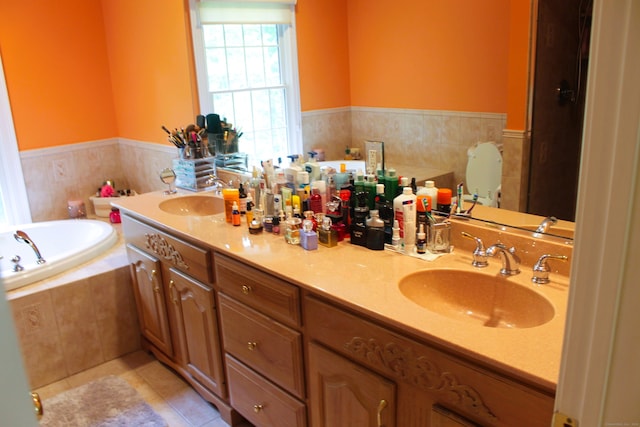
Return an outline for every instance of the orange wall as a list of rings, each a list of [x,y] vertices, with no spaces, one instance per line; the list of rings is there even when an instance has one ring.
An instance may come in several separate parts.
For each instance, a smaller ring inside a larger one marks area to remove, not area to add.
[[[380,0],[349,0],[349,32],[352,105],[403,108],[488,112],[506,112],[507,59],[509,36],[509,0],[455,1],[396,0],[392,3]]]
[[[299,69],[302,111],[350,106],[350,83],[348,37],[347,0],[298,0],[296,8],[296,23],[298,54],[298,65]]]
[[[517,0],[511,0],[510,25],[509,62],[508,66],[509,74],[507,90],[508,97],[507,102],[507,128],[513,130],[523,130],[527,127],[529,63],[529,35],[531,31],[531,5],[529,1]]]
[[[114,137],[166,143],[160,125],[175,127],[191,123],[197,113],[197,97],[193,90],[195,83],[190,65],[190,45],[183,0],[57,0],[0,1],[0,46],[20,151]],[[525,123],[528,27],[521,24],[523,18],[528,23],[528,0],[469,0],[456,2],[433,0],[395,0],[392,7],[384,0],[298,0],[296,12],[302,111],[355,105],[364,106],[492,112],[507,112],[509,129],[522,129]],[[393,30],[395,24],[406,31]]]
[[[188,47],[191,41],[187,34],[182,0],[102,0],[113,90],[113,96],[118,126],[118,136],[143,141],[167,143],[161,124],[170,128],[183,127],[195,122],[194,98],[198,98],[192,92],[192,82]]]
[[[12,0],[0,2],[0,47],[19,149],[24,150],[116,137],[117,132],[100,2],[83,0]]]

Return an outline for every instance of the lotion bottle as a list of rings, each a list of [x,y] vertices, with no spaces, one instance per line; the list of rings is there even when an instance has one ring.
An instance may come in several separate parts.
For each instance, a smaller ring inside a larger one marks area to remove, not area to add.
[[[416,218],[415,216],[416,212],[415,207],[416,201],[416,197],[413,193],[411,187],[404,187],[402,194],[396,197],[393,202],[394,214],[394,219],[398,220],[400,231],[400,237],[404,240],[405,245],[410,244],[412,245],[415,241],[415,230]],[[413,224],[413,230],[407,230],[407,224]],[[409,232],[408,234],[414,233],[413,237],[406,234]],[[412,209],[407,209],[408,205],[414,208]]]

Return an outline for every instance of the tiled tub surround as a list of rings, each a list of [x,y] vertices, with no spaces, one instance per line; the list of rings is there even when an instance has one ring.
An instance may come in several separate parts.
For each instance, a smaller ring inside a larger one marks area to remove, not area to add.
[[[516,211],[520,205],[520,196],[526,171],[520,172],[526,164],[526,148],[524,132],[505,131],[506,118],[505,114],[372,108],[366,107],[346,107],[304,112],[302,118],[303,150],[307,152],[314,148],[323,148],[327,159],[342,159],[346,146],[363,148],[363,141],[369,139],[385,141],[386,164],[425,166],[454,172],[455,183],[464,181],[467,161],[467,150],[478,142],[495,141],[503,150],[503,206]],[[89,199],[105,179],[113,179],[118,189],[131,188],[140,193],[164,189],[165,185],[160,182],[157,174],[162,168],[171,166],[171,161],[176,155],[175,147],[165,143],[163,135],[159,132],[157,143],[137,141],[121,138],[115,138],[42,149],[24,151],[20,153],[33,221],[67,218],[67,200],[83,199],[90,213],[93,208]]]
[[[6,293],[11,307],[23,358],[31,387],[36,388],[49,384],[139,349],[139,330],[129,270],[122,235],[117,244],[104,254],[76,268],[52,277]]]

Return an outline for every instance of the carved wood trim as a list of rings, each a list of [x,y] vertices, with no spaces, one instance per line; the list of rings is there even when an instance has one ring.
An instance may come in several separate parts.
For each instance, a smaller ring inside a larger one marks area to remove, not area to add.
[[[176,250],[172,244],[159,234],[153,233],[145,233],[146,245],[148,249],[152,250],[155,254],[179,267],[183,268],[187,270],[190,268],[185,262],[183,257],[178,250]]]
[[[345,344],[345,349],[354,356],[374,365],[380,366],[396,377],[421,389],[434,392],[444,396],[449,401],[472,413],[490,420],[497,420],[496,416],[484,403],[482,398],[476,390],[470,386],[460,383],[453,373],[442,371],[435,363],[424,356],[414,354],[412,348],[404,348],[393,342],[382,344],[375,339],[369,339],[358,337],[354,337]]]

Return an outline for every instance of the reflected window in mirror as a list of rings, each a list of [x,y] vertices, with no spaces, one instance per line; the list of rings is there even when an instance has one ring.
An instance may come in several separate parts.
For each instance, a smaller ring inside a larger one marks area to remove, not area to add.
[[[194,51],[198,81],[201,113],[205,115],[211,113],[217,114],[233,125],[239,135],[237,151],[248,154],[250,165],[258,165],[262,160],[284,158],[289,154],[303,152],[300,132],[300,108],[293,3],[291,4],[276,2],[253,3],[251,7],[233,2],[214,2],[202,1],[192,5],[192,13],[196,14],[192,22]]]

